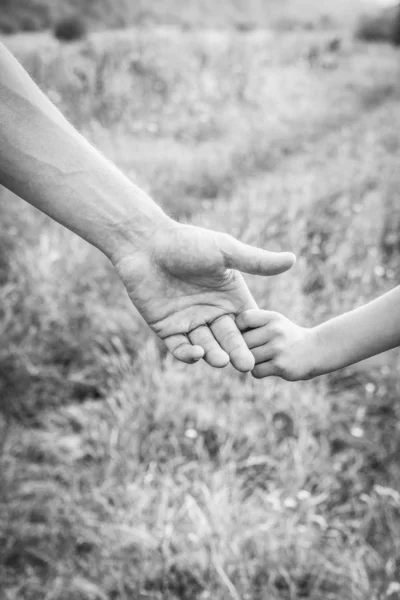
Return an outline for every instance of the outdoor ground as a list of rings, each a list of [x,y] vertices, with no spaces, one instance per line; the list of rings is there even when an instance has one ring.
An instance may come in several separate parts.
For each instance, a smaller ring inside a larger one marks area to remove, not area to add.
[[[0,453],[0,600],[379,600],[400,598],[400,352],[394,351],[375,360],[311,382],[289,384],[273,378],[258,382],[229,368],[218,372],[203,364],[187,367],[168,356],[134,311],[109,264],[97,251],[3,190],[0,202]],[[305,28],[301,2],[290,2],[291,26],[247,31],[164,27],[96,33],[80,43],[61,46],[46,33],[5,39],[37,81],[85,134],[176,218],[225,231],[265,248],[295,251],[299,260],[291,272],[274,279],[247,278],[260,307],[278,310],[307,326],[371,299],[394,286],[400,275],[400,54],[393,47],[354,42],[349,21],[319,10]]]

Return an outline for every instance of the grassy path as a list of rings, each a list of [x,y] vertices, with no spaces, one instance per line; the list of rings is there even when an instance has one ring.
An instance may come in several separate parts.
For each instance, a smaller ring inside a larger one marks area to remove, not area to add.
[[[166,356],[128,305],[111,270],[92,248],[4,194],[1,205],[4,246],[13,248],[0,265],[1,382],[0,595],[7,600],[69,599],[295,600],[300,599],[381,599],[399,578],[399,456],[398,351],[379,360],[317,381],[291,385],[275,380],[257,382],[232,371],[217,372],[200,365],[187,369]],[[248,279],[260,305],[281,311],[308,324],[378,295],[396,282],[399,272],[398,150],[400,146],[398,56],[388,48],[367,48],[345,40],[338,57],[326,51],[327,34],[231,36],[201,33],[173,38],[162,32],[147,46],[125,33],[109,41],[98,40],[89,49],[79,45],[59,54],[26,57],[37,77],[101,147],[129,173],[154,192],[174,214],[272,248],[289,245],[300,256],[294,272],[274,280]],[[134,63],[133,75],[119,88],[120,98],[93,93],[118,60],[124,75]],[[83,106],[100,112],[104,123],[84,122],[85,113],[72,114],[79,89]],[[120,106],[136,89],[147,90],[131,113],[121,118]],[[158,122],[145,105],[164,104]],[[321,50],[315,64],[309,56],[316,43]],[[76,80],[74,70],[90,78]]]

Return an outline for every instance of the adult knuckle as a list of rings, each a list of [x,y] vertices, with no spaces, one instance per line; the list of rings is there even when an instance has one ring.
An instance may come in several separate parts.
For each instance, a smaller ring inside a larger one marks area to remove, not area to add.
[[[229,343],[233,342],[236,343],[238,342],[238,335],[236,331],[228,331],[224,333],[223,338],[224,341]]]
[[[270,333],[274,336],[280,336],[282,333],[282,327],[280,323],[276,321],[275,321],[270,324],[269,329]]]

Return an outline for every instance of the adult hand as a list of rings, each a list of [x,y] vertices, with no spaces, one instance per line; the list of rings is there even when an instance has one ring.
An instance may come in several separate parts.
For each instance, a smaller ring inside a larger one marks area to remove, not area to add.
[[[234,318],[237,314],[256,305],[238,271],[266,275],[281,273],[292,266],[295,258],[290,254],[273,254],[244,245],[228,235],[179,224],[173,221],[141,190],[75,131],[7,50],[0,43],[0,182],[22,198],[101,250],[115,265],[134,303],[147,322],[164,341],[175,357],[185,362],[194,362],[203,357],[211,366],[222,367],[230,361],[240,371],[250,371],[254,365],[254,360],[237,328]]]
[[[149,325],[163,340],[176,359],[191,364],[202,358],[213,367],[225,367],[230,361],[237,370],[247,372],[254,368],[254,359],[235,323],[234,317],[242,311],[257,307],[239,271],[252,274],[268,276],[281,273],[291,268],[296,259],[292,253],[273,253],[246,245],[228,235],[188,225],[182,225],[171,221],[168,226],[155,230],[145,246],[119,258],[115,265],[133,303]]]

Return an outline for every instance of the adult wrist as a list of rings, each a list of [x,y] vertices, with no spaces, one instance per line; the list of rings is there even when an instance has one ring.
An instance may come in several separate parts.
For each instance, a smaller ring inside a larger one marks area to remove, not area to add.
[[[107,234],[104,238],[102,250],[114,265],[127,256],[131,256],[138,252],[150,252],[157,238],[157,233],[178,224],[172,219],[154,202],[143,191],[137,191],[130,207],[126,210],[126,214],[118,216],[109,226]]]

